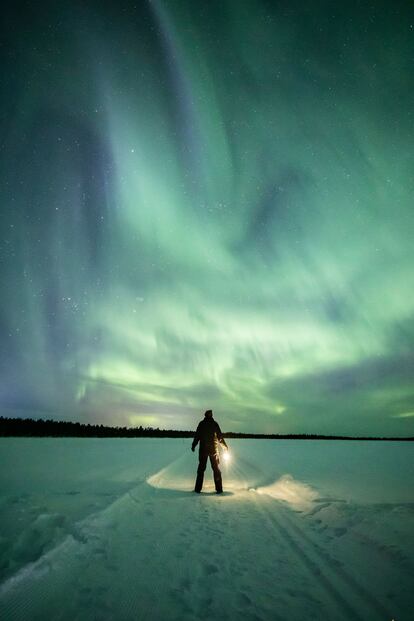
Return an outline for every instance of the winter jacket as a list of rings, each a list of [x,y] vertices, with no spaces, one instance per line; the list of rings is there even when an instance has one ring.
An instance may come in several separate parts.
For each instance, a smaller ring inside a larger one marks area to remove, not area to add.
[[[227,445],[224,439],[220,428],[217,422],[212,418],[204,418],[198,425],[192,445],[193,451],[199,442],[200,444],[199,451],[200,455],[213,455],[218,454],[218,444],[220,443],[227,447]]]

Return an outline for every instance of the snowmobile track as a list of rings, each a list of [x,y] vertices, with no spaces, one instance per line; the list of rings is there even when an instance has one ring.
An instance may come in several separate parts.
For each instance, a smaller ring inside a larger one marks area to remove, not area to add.
[[[366,590],[356,579],[333,558],[315,541],[310,537],[298,523],[299,521],[291,510],[286,508],[280,503],[272,499],[268,499],[261,495],[260,499],[255,495],[256,507],[273,525],[314,579],[318,580],[338,608],[340,615],[346,619],[362,621],[381,619],[392,619],[393,615]],[[359,601],[359,606],[354,603]]]

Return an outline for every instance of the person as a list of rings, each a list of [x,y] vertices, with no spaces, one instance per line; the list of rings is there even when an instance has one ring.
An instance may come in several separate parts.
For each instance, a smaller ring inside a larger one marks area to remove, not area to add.
[[[213,418],[213,414],[212,410],[207,410],[202,421],[198,425],[195,436],[193,440],[191,448],[193,452],[198,443],[200,444],[199,449],[199,463],[197,471],[197,475],[194,492],[200,493],[202,489],[205,469],[209,457],[213,471],[216,493],[223,493],[221,472],[219,466],[219,452],[218,447],[219,443],[228,449],[219,425]]]

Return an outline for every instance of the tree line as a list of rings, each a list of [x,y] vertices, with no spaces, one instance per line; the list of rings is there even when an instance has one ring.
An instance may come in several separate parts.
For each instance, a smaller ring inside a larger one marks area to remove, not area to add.
[[[132,438],[141,437],[188,438],[194,436],[195,431],[175,430],[168,430],[150,427],[132,427],[108,426],[100,424],[94,424],[65,421],[59,421],[51,419],[11,418],[0,416],[0,437],[114,437]],[[374,440],[413,441],[414,437],[378,437],[308,434],[263,434],[229,432],[222,434],[227,438],[274,439],[331,440]]]

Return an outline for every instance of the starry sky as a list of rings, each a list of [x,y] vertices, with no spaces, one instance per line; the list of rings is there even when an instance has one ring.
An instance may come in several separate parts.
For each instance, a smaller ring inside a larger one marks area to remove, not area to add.
[[[42,417],[95,423],[194,429],[205,409],[212,408],[223,430],[244,432],[414,435],[414,8],[410,2],[320,2],[252,0],[75,2],[8,3],[2,21],[0,220],[0,414],[9,416]]]

